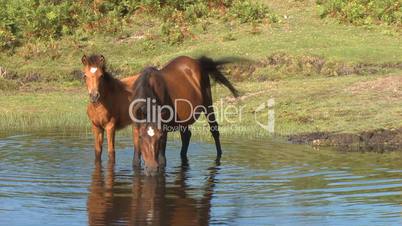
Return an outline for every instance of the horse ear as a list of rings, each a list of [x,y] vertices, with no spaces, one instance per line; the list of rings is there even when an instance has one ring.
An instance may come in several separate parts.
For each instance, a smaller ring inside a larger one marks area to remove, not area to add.
[[[100,65],[104,66],[105,64],[105,57],[102,55],[100,55]]]
[[[87,59],[86,55],[83,55],[81,59],[81,60],[83,64],[83,65],[87,65],[88,62]]]

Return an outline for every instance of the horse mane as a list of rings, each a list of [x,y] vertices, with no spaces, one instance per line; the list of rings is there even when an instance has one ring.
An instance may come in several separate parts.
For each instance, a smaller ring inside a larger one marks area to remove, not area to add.
[[[162,105],[169,104],[169,102],[166,83],[162,76],[162,75],[158,69],[154,67],[146,67],[140,74],[134,85],[134,99],[152,100],[156,100],[156,103],[152,102],[151,104]],[[134,108],[134,114],[146,114],[146,103],[141,102],[136,104]],[[142,112],[138,112],[139,109]]]
[[[136,81],[134,85],[134,92],[135,98],[144,98],[144,99],[148,98],[155,99],[158,105],[159,104],[165,104],[165,100],[164,95],[166,91],[167,91],[165,82],[160,72],[157,68],[153,67],[146,67],[141,73]],[[156,83],[157,83],[160,88],[162,88],[162,96],[159,96],[155,87],[152,86],[151,82]],[[155,81],[151,81],[151,79],[153,80]]]

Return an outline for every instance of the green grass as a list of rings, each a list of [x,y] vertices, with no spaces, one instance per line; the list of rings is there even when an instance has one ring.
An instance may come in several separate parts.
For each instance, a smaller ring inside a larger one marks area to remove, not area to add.
[[[255,123],[253,111],[262,103],[266,102],[270,98],[275,98],[275,133],[281,135],[288,135],[321,131],[322,132],[343,132],[354,133],[381,128],[389,129],[402,127],[402,123],[400,119],[402,99],[401,96],[395,96],[392,90],[387,91],[370,89],[365,86],[362,89],[356,88],[373,80],[388,78],[388,76],[379,76],[361,77],[354,76],[350,77],[342,77],[320,78],[283,80],[274,82],[244,83],[240,85],[241,90],[251,92],[256,92],[256,90],[266,90],[265,93],[256,95],[241,101],[238,105],[245,106],[245,116],[241,123],[237,124],[240,128],[244,127],[247,133],[257,135],[266,135],[268,134]],[[258,114],[258,118],[263,121],[267,119],[267,113]],[[226,122],[222,122],[222,130],[232,125]],[[233,133],[229,128],[227,134]]]
[[[54,131],[74,129],[78,128],[82,129],[87,127],[89,123],[86,116],[85,100],[84,96],[85,92],[52,92],[48,93],[41,93],[37,94],[33,93],[3,93],[0,98],[0,127],[2,131],[11,131],[9,130],[24,131],[56,130]]]
[[[0,131],[25,131],[55,129],[70,129],[89,130],[89,122],[85,115],[86,101],[85,90],[79,82],[72,80],[71,71],[81,69],[80,59],[83,54],[95,52],[102,53],[113,70],[120,76],[132,74],[149,65],[162,65],[176,56],[183,55],[197,56],[206,54],[215,58],[227,56],[241,56],[256,60],[262,60],[275,53],[280,52],[296,56],[319,56],[329,61],[340,61],[348,64],[402,62],[402,43],[401,34],[383,26],[362,27],[340,24],[334,19],[320,19],[315,1],[283,1],[276,0],[264,2],[282,19],[278,24],[258,24],[254,26],[235,22],[212,21],[205,32],[197,25],[191,28],[196,38],[186,40],[180,45],[169,45],[156,35],[160,24],[152,20],[146,25],[141,20],[137,21],[119,37],[110,35],[102,35],[82,37],[67,37],[53,43],[50,47],[39,43],[34,43],[20,48],[13,54],[5,52],[0,53],[0,66],[23,77],[34,72],[41,76],[41,81],[23,85],[25,91],[2,91],[0,97]],[[233,103],[238,106],[244,106],[244,119],[237,123],[221,122],[222,135],[231,135],[264,136],[269,134],[255,124],[253,111],[262,103],[271,98],[275,98],[276,131],[277,135],[285,135],[319,131],[346,132],[357,132],[381,128],[396,128],[402,126],[400,107],[402,100],[399,96],[393,97],[393,91],[381,91],[369,87],[353,92],[349,91],[361,83],[385,77],[402,75],[401,68],[370,75],[357,75],[334,77],[297,75],[298,71],[287,74],[286,70],[276,71],[282,76],[273,77],[271,69],[259,68],[255,73],[236,85],[246,96],[261,91],[265,92]],[[229,95],[223,88],[214,88],[217,101]],[[198,122],[195,129],[202,130],[201,134],[209,134],[205,127],[206,123]],[[267,78],[264,82],[256,81],[261,77]],[[267,115],[263,113],[260,117],[264,120]],[[141,34],[148,38],[140,39]]]
[[[402,123],[400,119],[402,96],[393,96],[393,90],[380,90],[360,89],[361,85],[376,80],[398,77],[394,75],[388,76],[364,76],[334,77],[328,78],[318,77],[307,79],[286,79],[279,81],[253,82],[241,82],[235,85],[245,94],[243,99],[233,101],[227,90],[219,86],[214,86],[215,106],[220,123],[221,132],[223,136],[241,135],[246,136],[265,136],[270,134],[255,123],[255,115],[254,111],[261,103],[265,103],[270,98],[275,98],[275,135],[287,135],[318,131],[339,132],[349,132],[353,133],[380,128],[391,129],[401,127]],[[0,118],[0,129],[7,131],[74,130],[90,131],[90,124],[85,112],[87,99],[85,89],[79,89],[69,92],[61,92],[57,91],[39,94],[27,93],[7,93],[0,97]],[[242,117],[235,116],[229,117],[230,121],[224,120],[221,116],[223,109],[230,105],[242,110]],[[204,120],[199,120],[193,129],[195,135],[209,135],[208,125]],[[267,116],[267,111],[263,111],[256,116],[262,122],[266,122]]]

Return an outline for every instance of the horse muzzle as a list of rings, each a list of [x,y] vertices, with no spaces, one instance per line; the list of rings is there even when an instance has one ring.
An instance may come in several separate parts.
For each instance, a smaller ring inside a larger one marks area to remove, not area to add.
[[[89,98],[91,103],[95,103],[99,101],[100,97],[100,96],[99,92],[95,91],[96,92],[92,92],[89,94]]]

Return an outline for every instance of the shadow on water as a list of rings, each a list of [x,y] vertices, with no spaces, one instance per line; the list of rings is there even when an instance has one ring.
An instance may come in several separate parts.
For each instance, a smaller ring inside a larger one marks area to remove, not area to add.
[[[137,171],[132,178],[132,184],[131,188],[126,185],[124,189],[120,186],[123,182],[116,180],[115,164],[108,162],[105,168],[98,162],[93,170],[91,183],[87,201],[88,221],[89,225],[93,226],[104,225],[209,225],[213,190],[216,185],[216,176],[219,172],[219,164],[216,164],[208,169],[208,177],[204,184],[202,197],[198,199],[191,197],[188,193],[189,188],[187,181],[190,179],[188,175],[190,165],[184,164],[178,168],[171,176],[174,177],[173,182],[166,182],[166,175],[162,174],[151,177],[142,175]]]

